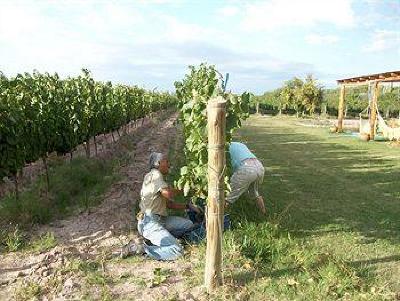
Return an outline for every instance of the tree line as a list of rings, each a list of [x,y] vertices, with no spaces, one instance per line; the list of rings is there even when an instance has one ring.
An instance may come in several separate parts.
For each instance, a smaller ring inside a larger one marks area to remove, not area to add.
[[[340,90],[340,88],[324,88],[312,75],[308,75],[303,79],[296,77],[284,82],[282,87],[266,92],[261,95],[251,95],[251,110],[254,112],[265,112],[275,114],[295,114],[299,116],[319,114],[337,116]],[[388,118],[398,116],[400,109],[400,88],[389,84],[379,87],[378,105],[380,112]],[[352,87],[346,87],[345,100],[345,115],[356,116],[368,107],[369,91],[368,86],[356,86]]]

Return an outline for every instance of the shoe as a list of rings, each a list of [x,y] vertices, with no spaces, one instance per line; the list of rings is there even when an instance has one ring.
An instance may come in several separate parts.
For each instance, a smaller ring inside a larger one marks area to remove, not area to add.
[[[129,241],[129,243],[121,248],[120,254],[120,258],[124,259],[131,255],[143,255],[145,252],[144,248],[143,239],[139,238],[138,238],[137,239]]]

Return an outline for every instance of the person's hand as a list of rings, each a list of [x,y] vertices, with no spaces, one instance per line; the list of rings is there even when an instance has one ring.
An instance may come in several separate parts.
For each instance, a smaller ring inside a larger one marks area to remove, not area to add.
[[[266,216],[266,210],[263,197],[262,196],[258,196],[256,200],[256,204],[258,208],[264,216],[265,214]]]
[[[191,202],[188,202],[187,207],[188,205],[188,209],[197,213],[198,214],[202,213],[201,212],[200,208],[195,205]]]
[[[174,193],[177,194],[181,194],[184,192],[182,190],[177,188],[173,188]]]

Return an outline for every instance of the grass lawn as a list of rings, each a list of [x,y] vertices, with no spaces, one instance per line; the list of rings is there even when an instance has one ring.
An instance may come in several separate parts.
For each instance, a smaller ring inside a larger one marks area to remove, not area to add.
[[[253,268],[232,276],[248,289],[252,300],[268,300],[268,298],[282,300],[396,300],[400,295],[400,149],[383,142],[363,142],[353,138],[329,133],[327,128],[296,126],[297,120],[289,117],[252,116],[238,133],[236,139],[246,143],[262,162],[266,168],[265,180],[262,189],[269,213],[267,217],[262,217],[244,196],[230,209],[235,230],[225,236],[227,257],[233,248],[229,243],[231,237],[240,250],[241,256],[251,259]]]

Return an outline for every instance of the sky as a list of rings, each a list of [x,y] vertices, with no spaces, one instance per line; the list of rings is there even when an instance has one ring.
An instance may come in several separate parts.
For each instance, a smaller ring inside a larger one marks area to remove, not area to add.
[[[83,67],[89,69],[95,79],[139,86],[151,89],[174,91],[173,81],[182,79],[188,70],[188,65],[196,65],[205,62],[215,65],[222,74],[229,72],[230,78],[228,89],[234,92],[249,91],[258,94],[277,88],[293,76],[302,77],[311,72],[324,87],[336,87],[336,79],[381,72],[400,70],[400,0],[286,0],[240,1],[174,0],[90,1],[0,0],[0,70],[9,77],[24,72],[31,72],[35,69],[41,72],[56,72],[63,77],[78,75]]]

